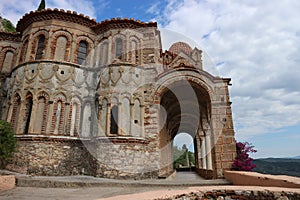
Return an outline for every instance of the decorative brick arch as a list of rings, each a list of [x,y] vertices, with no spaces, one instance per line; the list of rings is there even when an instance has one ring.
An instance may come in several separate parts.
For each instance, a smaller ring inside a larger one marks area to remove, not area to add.
[[[63,134],[64,128],[65,113],[66,105],[66,95],[60,92],[54,96],[53,107],[53,113],[51,123],[51,128],[50,133],[53,134],[59,134],[59,135]]]
[[[125,54],[127,49],[126,48],[126,35],[119,33],[117,34],[112,37],[111,52],[112,57],[111,57],[113,61],[116,57],[116,43],[117,39],[122,39],[122,54],[121,61],[124,61],[125,59]]]
[[[191,71],[187,70],[188,74],[175,71],[174,71],[170,73],[165,76],[161,77],[156,85],[154,97],[154,101],[159,104],[160,98],[164,93],[166,90],[168,86],[172,85],[172,84],[182,80],[192,83],[193,83],[202,88],[208,93],[210,99],[212,99],[212,97],[214,93],[213,88],[202,79],[201,76],[205,76],[202,74],[200,74],[194,71]],[[206,77],[209,78],[210,80],[210,77]]]
[[[71,136],[79,136],[80,124],[81,106],[81,104],[82,100],[77,96],[73,96],[71,99],[70,104],[68,120],[68,134]]]
[[[31,61],[35,60],[35,54],[36,56],[38,42],[41,35],[44,35],[45,39],[43,49],[43,51],[46,51],[47,49],[49,37],[49,31],[44,29],[42,30],[38,30],[37,32],[33,33],[32,38],[34,38],[30,41],[32,41],[31,45],[30,60]],[[46,54],[45,52],[42,57],[42,59],[44,59]]]
[[[11,52],[13,53],[13,57],[12,62],[10,68],[10,72],[11,70],[15,64],[16,62],[16,48],[11,46],[5,46],[7,47],[3,47],[0,53],[0,71],[2,71],[5,59],[7,52]]]
[[[134,64],[141,64],[141,40],[136,36],[133,35],[129,37],[129,41],[130,41],[129,46],[128,53],[127,51],[129,62],[132,62]],[[132,44],[134,41],[136,44],[135,50],[134,48],[133,50]],[[135,58],[132,57],[135,56]]]
[[[39,127],[40,131],[40,134],[45,134],[46,132],[47,123],[49,108],[49,99],[50,95],[46,92],[45,91],[41,91],[36,95],[37,109],[35,115],[36,118],[42,118],[41,127]],[[39,107],[42,103],[43,107],[44,108],[39,108]],[[40,101],[42,98],[44,102],[40,102]]]
[[[56,48],[57,41],[59,37],[65,37],[67,40],[66,49],[65,53],[64,58],[65,61],[69,61],[70,59],[71,45],[73,40],[73,36],[72,35],[69,31],[63,30],[58,30],[54,32],[52,36],[53,40],[51,42],[50,47],[50,59],[54,59],[54,56]]]
[[[94,50],[94,42],[89,36],[85,35],[81,35],[76,38],[76,46],[75,55],[77,56],[74,56],[74,62],[77,63],[78,51],[80,42],[82,42],[82,41],[87,43],[88,45],[87,56],[86,60],[87,65],[91,65],[92,64],[91,57],[91,53],[93,48]]]
[[[26,61],[26,57],[28,53],[29,41],[29,35],[26,35],[22,40],[21,50],[19,56],[19,63],[22,63]]]

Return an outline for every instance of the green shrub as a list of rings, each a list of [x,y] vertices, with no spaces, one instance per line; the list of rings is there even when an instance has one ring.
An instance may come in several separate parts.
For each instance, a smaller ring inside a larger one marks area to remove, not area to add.
[[[7,121],[0,120],[0,168],[4,168],[7,163],[8,159],[12,157],[14,152],[16,151],[16,140],[14,136],[14,132],[12,128],[11,127],[10,123],[6,122]]]

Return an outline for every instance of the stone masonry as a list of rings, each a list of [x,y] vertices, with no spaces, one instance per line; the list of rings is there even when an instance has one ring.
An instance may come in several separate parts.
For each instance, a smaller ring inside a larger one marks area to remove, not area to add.
[[[41,175],[69,175],[86,174],[99,177],[127,179],[136,179],[166,177],[174,171],[172,146],[174,137],[181,132],[189,133],[194,139],[196,170],[204,178],[223,178],[225,169],[230,169],[236,154],[230,99],[228,89],[231,79],[216,77],[206,72],[202,65],[202,51],[183,42],[177,42],[166,51],[162,51],[161,37],[156,22],[145,23],[129,18],[114,18],[100,22],[75,12],[53,9],[27,13],[18,21],[16,34],[0,32],[1,106],[0,110],[1,118],[11,123],[18,141],[18,151],[6,169],[28,174]]]

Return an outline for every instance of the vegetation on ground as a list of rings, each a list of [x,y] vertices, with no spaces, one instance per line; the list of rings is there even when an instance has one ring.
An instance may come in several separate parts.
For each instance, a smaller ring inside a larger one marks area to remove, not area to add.
[[[182,148],[177,147],[179,146],[174,145],[173,148],[173,166],[175,170],[179,165],[183,166],[187,166],[187,158],[186,154],[188,154],[188,158],[189,160],[190,166],[195,166],[195,160],[194,153],[190,151],[187,150],[185,143]]]
[[[6,122],[7,121],[0,120],[0,168],[4,168],[7,163],[8,159],[12,157],[14,152],[16,151],[16,140],[14,136],[14,132],[12,128],[11,127],[10,123]]]

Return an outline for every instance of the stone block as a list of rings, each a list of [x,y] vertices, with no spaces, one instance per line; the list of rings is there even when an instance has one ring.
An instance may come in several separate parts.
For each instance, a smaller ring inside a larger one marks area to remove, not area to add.
[[[16,180],[15,182],[15,176],[13,175],[0,175],[0,191],[12,189],[15,187]]]

